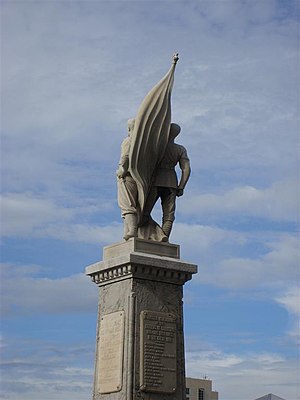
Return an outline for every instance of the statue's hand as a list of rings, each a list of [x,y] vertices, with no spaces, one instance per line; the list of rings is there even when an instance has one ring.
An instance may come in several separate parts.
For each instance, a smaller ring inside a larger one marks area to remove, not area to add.
[[[125,170],[121,165],[116,172],[117,177],[120,179],[124,178],[126,174],[126,171]]]
[[[178,53],[174,53],[173,56],[173,63],[176,64],[179,59]]]
[[[183,189],[178,189],[177,192],[177,196],[180,197],[183,195],[184,191]]]

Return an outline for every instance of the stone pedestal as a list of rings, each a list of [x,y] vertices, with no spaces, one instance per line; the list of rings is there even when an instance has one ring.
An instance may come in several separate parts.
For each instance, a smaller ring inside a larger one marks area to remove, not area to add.
[[[86,273],[99,287],[99,300],[95,371],[93,400],[181,400],[185,399],[185,372],[182,299],[183,295],[183,286],[197,271],[197,266],[180,260],[179,246],[166,243],[160,243],[133,238],[128,241],[105,247],[103,253],[103,261],[87,266]]]

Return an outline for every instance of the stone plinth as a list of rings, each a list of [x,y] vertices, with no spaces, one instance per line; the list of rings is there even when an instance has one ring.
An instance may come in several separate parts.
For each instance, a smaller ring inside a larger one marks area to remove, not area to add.
[[[105,248],[103,252],[103,260],[86,268],[86,273],[99,287],[99,303],[93,400],[181,400],[185,399],[185,375],[182,296],[184,283],[191,279],[193,274],[197,272],[197,266],[180,260],[179,246],[166,243],[159,243],[134,238]]]

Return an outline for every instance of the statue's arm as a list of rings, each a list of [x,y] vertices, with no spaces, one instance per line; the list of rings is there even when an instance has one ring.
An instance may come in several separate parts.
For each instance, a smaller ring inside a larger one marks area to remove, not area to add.
[[[129,165],[129,158],[130,142],[129,138],[126,138],[123,142],[121,148],[121,154],[118,166],[117,175],[118,178],[124,178],[128,171]]]
[[[177,196],[182,196],[186,185],[189,179],[191,172],[190,161],[188,157],[187,152],[185,148],[181,148],[183,149],[183,151],[179,160],[179,164],[181,171],[181,178],[179,183],[178,188]]]

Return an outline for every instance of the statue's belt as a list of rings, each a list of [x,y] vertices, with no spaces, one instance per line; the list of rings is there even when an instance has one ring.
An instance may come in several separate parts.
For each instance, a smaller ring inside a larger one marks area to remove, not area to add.
[[[159,167],[157,171],[162,170],[171,170],[175,171],[175,167],[173,166],[162,166],[164,167]]]

